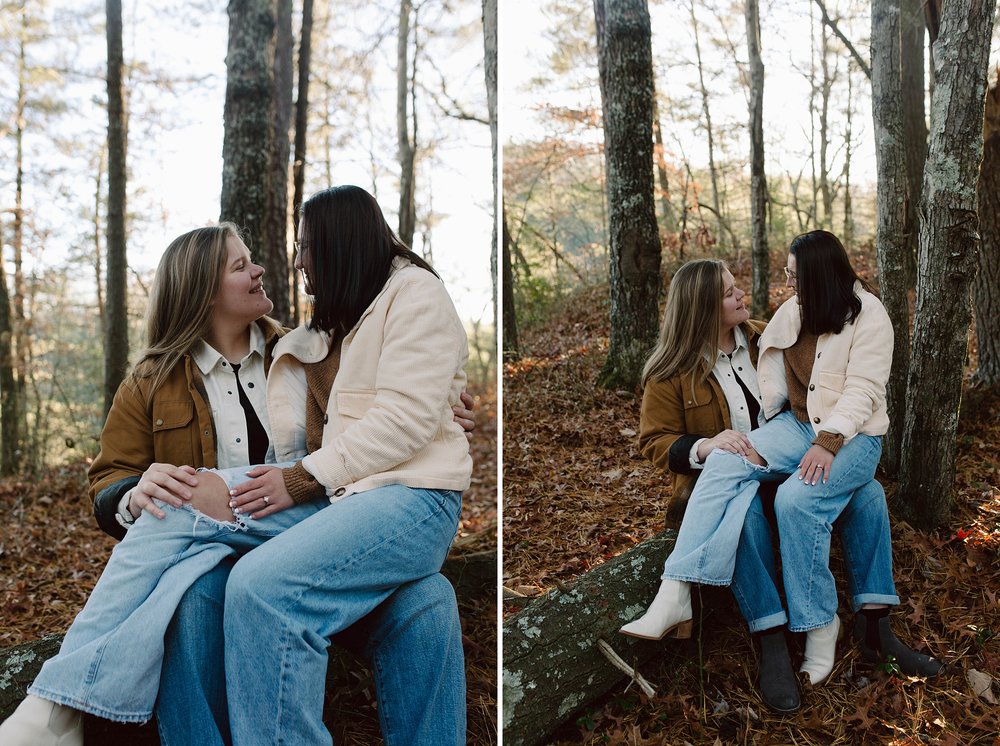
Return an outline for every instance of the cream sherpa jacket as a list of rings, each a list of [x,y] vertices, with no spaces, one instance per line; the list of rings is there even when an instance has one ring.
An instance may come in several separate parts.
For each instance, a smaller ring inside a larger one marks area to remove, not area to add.
[[[352,493],[392,484],[431,489],[466,490],[470,483],[472,462],[463,428],[453,421],[452,408],[467,383],[463,368],[468,356],[466,332],[441,281],[431,273],[397,257],[385,286],[341,343],[340,366],[331,390],[321,448],[306,456],[305,405],[307,390],[303,363],[320,362],[330,350],[330,335],[301,326],[284,336],[276,346],[267,384],[268,411],[277,461],[298,460],[322,484],[333,502]]]

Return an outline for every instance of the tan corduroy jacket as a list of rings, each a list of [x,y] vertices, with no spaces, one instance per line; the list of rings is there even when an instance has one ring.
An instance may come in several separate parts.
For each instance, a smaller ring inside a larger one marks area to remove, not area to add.
[[[723,430],[731,428],[731,420],[724,393],[712,373],[703,381],[695,383],[691,372],[674,376],[664,381],[650,381],[645,385],[641,404],[639,444],[640,452],[654,464],[672,475],[672,496],[667,508],[668,523],[680,518],[700,472],[691,468],[689,458],[691,448],[698,439],[713,437]],[[764,322],[751,320],[741,326],[746,335],[752,363],[757,364],[759,336],[766,326]]]
[[[268,381],[268,410],[277,461],[301,460],[304,467],[324,486],[331,502],[353,493],[395,483],[418,488],[464,490],[470,485],[472,462],[463,428],[454,421],[452,408],[467,383],[463,367],[468,357],[467,334],[441,281],[431,273],[397,257],[386,284],[341,343],[340,366],[330,393],[321,448],[306,457],[305,405],[307,388],[303,363],[321,362],[329,353],[330,335],[301,326],[284,336],[276,347]]]
[[[175,367],[157,391],[150,393],[149,382],[131,375],[120,385],[101,435],[101,450],[89,469],[90,494],[94,502],[95,515],[101,528],[116,538],[122,538],[126,532],[114,519],[121,496],[138,482],[144,471],[153,463],[162,463],[214,468],[217,462],[215,427],[206,391],[197,366],[190,356],[185,356],[181,364]],[[270,366],[273,348],[285,330],[272,320],[265,317],[256,321],[266,337],[265,370]]]

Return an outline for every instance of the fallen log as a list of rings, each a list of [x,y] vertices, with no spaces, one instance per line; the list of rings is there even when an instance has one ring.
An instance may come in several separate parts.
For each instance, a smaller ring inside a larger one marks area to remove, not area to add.
[[[664,560],[673,547],[677,532],[669,530],[642,543],[578,578],[569,588],[552,590],[503,622],[503,739],[505,746],[532,746],[541,742],[586,704],[602,696],[627,676],[600,648],[599,641],[605,640],[625,663],[652,661],[669,649],[661,643],[634,639],[617,634],[618,627],[644,612],[657,587]]]
[[[7,718],[24,698],[28,687],[37,675],[43,663],[58,652],[63,636],[56,634],[0,650],[0,722]],[[449,553],[442,571],[455,588],[460,602],[473,599],[488,593],[495,594],[497,586],[497,553],[495,548],[469,552],[469,547],[459,547]],[[87,715],[85,726],[86,737],[90,743],[117,744],[132,746],[157,746],[159,740],[154,721],[141,726],[120,724]],[[328,687],[336,680],[344,680],[352,670],[364,665],[359,659],[334,645],[330,650],[330,664],[327,677]]]

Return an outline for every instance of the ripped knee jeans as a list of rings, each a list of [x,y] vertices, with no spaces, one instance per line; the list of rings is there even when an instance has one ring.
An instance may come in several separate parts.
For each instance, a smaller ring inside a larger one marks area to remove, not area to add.
[[[325,496],[260,519],[219,520],[188,504],[176,508],[162,503],[163,520],[145,512],[130,529],[124,540],[116,546],[89,600],[68,631],[58,655],[46,662],[28,692],[32,694],[117,722],[144,722],[150,719],[158,691],[163,655],[163,639],[168,625],[185,591],[226,557],[242,554],[330,505]],[[214,471],[231,487],[246,479],[247,467]]]

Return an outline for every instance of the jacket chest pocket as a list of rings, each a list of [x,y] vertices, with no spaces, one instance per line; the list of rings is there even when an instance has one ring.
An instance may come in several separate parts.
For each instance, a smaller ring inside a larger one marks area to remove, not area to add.
[[[693,396],[690,390],[686,392],[683,400],[685,428],[687,433],[696,434],[709,433],[714,436],[723,429],[723,424],[721,410],[714,402],[710,390],[698,389]]]
[[[374,390],[343,390],[336,393],[336,405],[338,414],[348,419],[361,419],[370,408],[374,405],[376,393]]]
[[[196,429],[192,425],[194,417],[194,403],[188,400],[154,402],[152,414],[152,430],[154,446],[154,457],[159,461],[165,463],[184,464],[191,463],[193,455],[192,437],[197,439]]]

